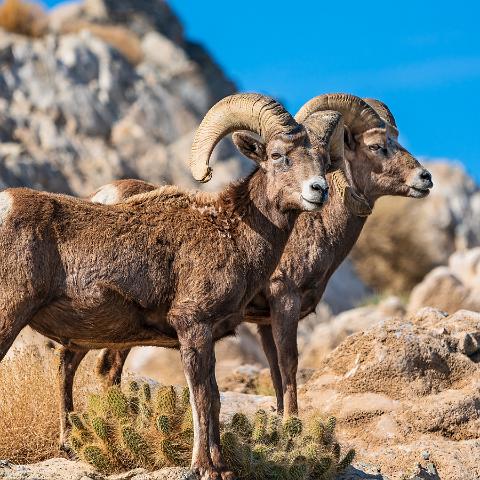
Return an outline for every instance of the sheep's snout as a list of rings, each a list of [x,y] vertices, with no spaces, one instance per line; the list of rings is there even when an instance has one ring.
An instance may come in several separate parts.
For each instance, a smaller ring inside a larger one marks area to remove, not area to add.
[[[302,190],[301,194],[302,204],[305,210],[311,211],[312,210],[317,210],[322,207],[328,198],[328,185],[324,177],[319,176],[315,176],[307,180],[302,183]]]
[[[416,197],[423,197],[429,194],[430,189],[433,187],[432,177],[430,172],[423,168],[417,168],[411,177],[410,181],[408,185],[410,188],[409,196]]]

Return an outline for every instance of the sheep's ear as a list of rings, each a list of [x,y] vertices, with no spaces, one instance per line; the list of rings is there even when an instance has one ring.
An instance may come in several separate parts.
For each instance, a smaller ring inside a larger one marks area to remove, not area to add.
[[[247,132],[235,132],[232,136],[232,140],[238,150],[244,155],[257,163],[261,163],[265,158],[265,145],[263,141],[255,137],[251,134]]]
[[[354,150],[355,148],[355,140],[348,126],[344,125],[344,146],[350,150]]]

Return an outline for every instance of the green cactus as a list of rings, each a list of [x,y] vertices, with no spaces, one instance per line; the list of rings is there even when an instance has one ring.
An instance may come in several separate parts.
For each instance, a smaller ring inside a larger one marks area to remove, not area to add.
[[[265,440],[267,444],[273,445],[277,445],[282,437],[281,418],[277,415],[271,415],[268,419]]]
[[[329,417],[326,424],[325,425],[324,436],[324,440],[327,444],[331,442],[334,435],[334,431],[336,426],[336,418],[334,417]]]
[[[342,460],[338,463],[337,470],[339,473],[345,470],[353,461],[355,457],[355,451],[354,449],[350,449]]]
[[[242,413],[235,413],[232,418],[230,424],[231,422],[231,429],[241,437],[245,439],[250,437],[252,434],[252,426],[246,415]]]
[[[336,463],[338,463],[340,459],[340,446],[339,444],[335,442],[332,446],[332,455]]]
[[[331,467],[333,462],[331,458],[329,457],[321,457],[314,465],[312,471],[312,475],[314,478],[318,478],[322,479]]]
[[[127,398],[123,392],[117,387],[113,387],[107,391],[105,400],[105,404],[111,414],[115,417],[119,419],[124,419],[128,418],[129,414],[129,403]]]
[[[74,452],[78,454],[83,446],[84,446],[84,444],[80,438],[76,435],[71,435],[69,441],[69,443]]]
[[[308,471],[308,467],[306,463],[293,463],[289,468],[288,475],[291,480],[305,480],[309,477],[307,477]]]
[[[147,384],[130,382],[124,394],[117,386],[100,395],[91,395],[85,412],[70,415],[72,430],[68,441],[77,455],[104,473],[117,473],[137,467],[152,469],[165,466],[188,465],[193,444],[193,418],[188,399],[188,389],[184,389],[178,396],[174,387],[161,387],[152,392]],[[315,417],[305,425],[298,417],[291,417],[283,422],[279,416],[258,410],[251,419],[242,413],[237,413],[221,427],[222,452],[227,466],[243,480],[332,480],[352,462],[355,452],[350,449],[342,459],[340,446],[335,439],[335,417],[323,421]]]
[[[107,456],[99,446],[93,445],[88,445],[83,449],[82,454],[83,458],[89,463],[95,467],[98,471],[103,472],[107,472],[110,468],[110,463]]]
[[[186,409],[187,408],[190,406],[190,394],[189,389],[188,387],[184,387],[182,390],[181,399],[182,407]]]
[[[221,438],[222,452],[225,460],[228,464],[232,465],[236,462],[238,449],[237,435],[231,431],[227,431],[222,434]]]
[[[141,387],[141,396],[142,400],[146,402],[150,402],[151,400],[151,389],[149,384],[147,383],[143,383]]]
[[[160,442],[160,450],[162,455],[169,464],[180,465],[182,460],[182,456],[183,452],[179,445],[174,443],[173,440],[165,439]]]
[[[138,415],[140,412],[140,400],[138,396],[134,395],[131,395],[129,399],[129,407],[131,411],[134,415]]]
[[[158,431],[166,435],[171,432],[170,431],[170,421],[168,416],[164,415],[159,415],[156,420],[156,426]]]
[[[298,417],[292,416],[285,420],[283,427],[286,434],[289,438],[293,438],[297,437],[302,434],[303,426],[302,422]]]
[[[78,429],[76,430],[85,431],[86,427],[84,423],[79,414],[73,412],[69,414],[69,421],[72,427]]]
[[[108,426],[104,419],[100,417],[94,417],[91,421],[91,425],[92,429],[97,437],[101,440],[105,442],[108,441],[110,433],[109,430]]]
[[[134,455],[144,458],[148,453],[148,446],[143,438],[133,427],[129,426],[124,426],[121,431],[121,436],[124,446]]]
[[[139,391],[140,388],[138,382],[136,381],[130,381],[128,387],[128,392],[132,395],[137,395]]]
[[[159,414],[168,415],[172,415],[176,413],[177,407],[177,398],[175,390],[172,386],[161,386],[157,391],[155,397],[155,407]]]
[[[93,394],[88,397],[88,412],[92,412],[98,414],[103,414],[105,410],[105,400],[102,395],[97,394]]]
[[[267,413],[263,410],[259,410],[255,413],[253,423],[252,440],[256,442],[261,442],[265,440],[267,426],[268,418]]]

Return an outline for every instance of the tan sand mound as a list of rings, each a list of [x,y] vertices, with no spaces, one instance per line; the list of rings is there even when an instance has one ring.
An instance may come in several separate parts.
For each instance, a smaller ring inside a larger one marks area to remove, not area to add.
[[[411,473],[418,462],[425,462],[424,456],[438,468],[439,478],[451,480],[474,480],[480,477],[480,314],[463,310],[449,316],[438,310],[426,308],[402,320],[393,319],[380,322],[368,330],[351,335],[327,357],[316,374],[300,389],[302,411],[317,409],[337,416],[340,441],[354,445],[358,452],[358,459],[378,465],[392,480]]]

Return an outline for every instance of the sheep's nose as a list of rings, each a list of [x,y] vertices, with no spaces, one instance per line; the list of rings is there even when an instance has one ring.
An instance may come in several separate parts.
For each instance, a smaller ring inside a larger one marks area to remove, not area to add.
[[[432,181],[432,177],[430,172],[429,171],[424,169],[419,175],[421,179],[427,182],[431,182]]]
[[[316,191],[323,191],[325,187],[318,182],[314,182],[311,184],[311,188]]]
[[[327,185],[323,185],[319,182],[315,182],[311,184],[311,188],[316,194],[320,194],[321,198],[321,202],[324,203],[328,198],[328,192],[329,190]]]
[[[318,203],[323,203],[327,200],[328,196],[328,185],[325,179],[321,177],[314,177],[304,184],[303,194],[306,199]]]

